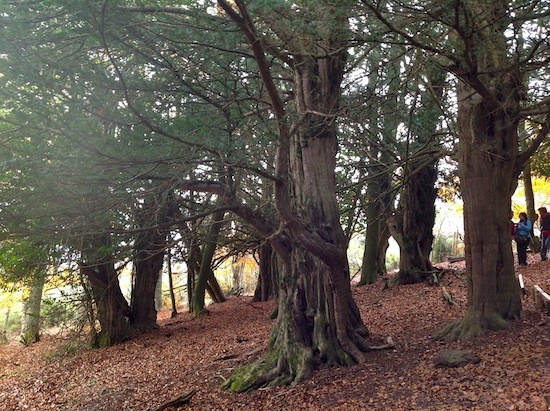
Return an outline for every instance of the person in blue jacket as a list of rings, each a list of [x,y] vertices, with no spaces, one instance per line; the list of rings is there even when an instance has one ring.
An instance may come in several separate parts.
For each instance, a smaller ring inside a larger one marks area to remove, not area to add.
[[[526,212],[521,212],[519,215],[519,222],[515,224],[514,235],[514,240],[516,241],[517,249],[518,261],[519,265],[527,265],[527,247],[531,240],[531,233],[533,228],[533,224],[528,218]]]

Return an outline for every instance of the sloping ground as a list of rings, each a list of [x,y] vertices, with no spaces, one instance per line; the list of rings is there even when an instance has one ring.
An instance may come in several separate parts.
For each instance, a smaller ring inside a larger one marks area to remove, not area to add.
[[[301,385],[264,389],[242,394],[230,394],[219,389],[221,383],[236,367],[257,356],[265,347],[272,321],[268,318],[274,307],[273,303],[250,303],[247,297],[233,297],[223,304],[209,306],[210,313],[195,319],[186,313],[169,320],[165,312],[159,330],[115,347],[93,351],[82,350],[69,353],[66,344],[52,337],[30,347],[22,348],[16,343],[0,347],[0,410],[64,410],[85,411],[154,410],[164,403],[191,390],[197,390],[190,403],[171,410],[392,410],[466,410],[493,411],[512,410],[545,411],[544,394],[550,394],[550,318],[535,307],[529,295],[524,298],[524,318],[505,331],[493,332],[473,341],[444,344],[431,338],[445,322],[462,317],[465,304],[465,286],[459,275],[448,272],[441,282],[461,305],[457,308],[443,299],[440,285],[420,284],[382,289],[381,283],[353,290],[366,324],[374,335],[392,336],[396,349],[375,351],[370,354],[367,363],[347,368],[332,368],[319,371]],[[443,347],[467,350],[481,359],[479,364],[455,368],[437,368],[434,364],[436,355]],[[550,262],[538,263],[538,257],[530,256],[530,265],[519,268],[528,289],[536,283],[550,292]]]

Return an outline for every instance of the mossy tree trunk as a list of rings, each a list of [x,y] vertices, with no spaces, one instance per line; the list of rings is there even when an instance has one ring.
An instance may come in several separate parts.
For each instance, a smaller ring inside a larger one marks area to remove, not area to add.
[[[276,164],[275,203],[283,228],[269,238],[284,265],[281,269],[278,293],[278,313],[266,354],[257,361],[237,371],[225,382],[224,387],[233,391],[241,391],[266,386],[303,381],[314,369],[327,365],[349,365],[364,361],[368,334],[351,294],[350,277],[346,253],[347,240],[339,220],[340,215],[336,195],[335,167],[337,148],[337,129],[336,124],[347,46],[347,7],[332,7],[324,3],[303,10],[311,24],[311,32],[286,44],[290,49],[294,79],[295,109],[298,121],[292,133],[288,123],[287,110],[269,70],[269,63],[254,28],[254,24],[243,2],[237,0],[234,7],[225,1],[217,2],[239,27],[249,42],[259,67],[279,129],[279,144]],[[288,36],[284,31],[279,36]]]

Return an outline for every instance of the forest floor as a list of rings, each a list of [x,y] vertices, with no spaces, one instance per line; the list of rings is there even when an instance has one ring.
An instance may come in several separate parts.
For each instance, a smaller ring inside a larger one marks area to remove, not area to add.
[[[17,410],[132,411],[155,410],[162,404],[192,390],[196,391],[189,403],[169,410],[380,410],[403,411],[415,410],[546,411],[545,395],[550,395],[550,317],[534,306],[529,290],[536,284],[550,291],[550,262],[540,262],[540,256],[530,255],[529,265],[517,268],[525,280],[527,293],[523,300],[524,316],[507,330],[489,333],[472,341],[443,343],[434,339],[435,333],[445,324],[464,315],[466,302],[465,285],[460,272],[461,263],[452,264],[458,271],[446,273],[439,285],[418,284],[383,289],[382,282],[352,290],[365,323],[373,335],[391,336],[396,346],[392,349],[371,351],[366,363],[350,367],[327,368],[313,373],[308,380],[298,385],[269,388],[238,394],[221,391],[220,386],[235,368],[259,356],[266,347],[269,331],[274,321],[268,318],[274,309],[274,302],[250,303],[250,297],[232,297],[225,303],[208,306],[208,314],[194,319],[188,312],[171,319],[168,312],[161,314],[159,329],[123,344],[99,350],[88,350],[55,336],[46,336],[38,343],[25,348],[14,342],[0,347],[0,408],[6,411]],[[436,353],[444,349],[464,349],[482,360],[478,363],[455,368],[440,368],[435,365]],[[460,306],[449,304],[442,296],[442,285],[451,293]]]

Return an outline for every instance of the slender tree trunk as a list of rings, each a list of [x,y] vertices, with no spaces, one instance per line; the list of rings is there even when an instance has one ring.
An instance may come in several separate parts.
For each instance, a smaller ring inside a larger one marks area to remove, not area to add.
[[[202,249],[202,255],[200,269],[193,294],[193,313],[197,315],[201,314],[205,309],[205,295],[209,276],[212,269],[211,264],[217,245],[220,230],[223,223],[225,212],[221,211],[217,211],[212,216],[212,220],[205,239],[205,243]]]
[[[193,236],[190,233],[196,233],[196,231],[187,230],[185,232],[188,239],[188,249],[187,256],[184,256],[187,267],[187,287],[188,309],[189,312],[193,312],[193,303],[195,286],[197,277],[200,270],[200,260],[201,252],[200,247],[197,242],[197,235]]]
[[[381,219],[383,214],[380,209],[378,200],[379,194],[376,183],[372,181],[369,185],[367,196],[367,203],[365,211],[365,215],[367,220],[367,226],[365,236],[365,243],[361,271],[361,276],[358,286],[374,283],[380,274],[379,246],[381,227],[383,222]]]
[[[207,281],[208,291],[211,298],[213,302],[218,303],[222,303],[226,301],[226,299],[222,289],[216,277],[214,272],[210,266]]]
[[[523,170],[523,180],[525,193],[526,207],[527,212],[529,219],[533,224],[537,221],[538,217],[535,208],[535,203],[534,192],[532,183],[531,168],[530,162],[527,162]],[[540,248],[541,246],[539,237],[533,235],[532,238],[531,249],[536,253],[540,252]]]
[[[233,292],[237,293],[237,294],[241,292],[242,285],[242,281],[244,269],[244,264],[241,260],[241,262],[234,261],[231,268],[232,268],[232,288]]]
[[[155,288],[155,309],[157,313],[162,310],[163,306],[163,284],[162,273],[162,269],[161,267],[161,271],[159,274]]]
[[[173,275],[172,268],[172,264],[171,249],[166,249],[166,262],[168,278],[170,298],[171,304],[171,318],[174,318],[178,314],[177,309],[176,299],[174,291]]]
[[[386,210],[394,208],[390,202],[388,192],[391,185],[390,177],[386,169],[386,160],[390,161],[385,150],[380,150],[380,140],[371,143],[368,149],[369,169],[369,175],[366,198],[365,216],[367,220],[367,226],[365,236],[365,245],[359,285],[374,283],[379,276],[386,274],[386,253],[389,237],[386,226]],[[383,139],[393,140],[397,131],[397,118],[395,111],[397,104],[397,81],[390,81],[389,90],[381,106],[369,107],[368,126],[376,135],[381,134]],[[379,53],[374,53],[374,59],[372,63],[373,69],[369,75],[369,86],[370,94],[374,94],[375,85],[379,82],[377,66],[381,64],[381,57]],[[386,76],[391,79],[396,78],[399,60],[396,56],[394,61],[388,65]]]
[[[46,280],[46,266],[39,266],[33,275],[32,282],[27,294],[23,300],[23,313],[21,323],[20,341],[24,344],[28,344],[38,342],[40,338],[40,332],[41,328],[40,321],[40,313],[43,291]]]

